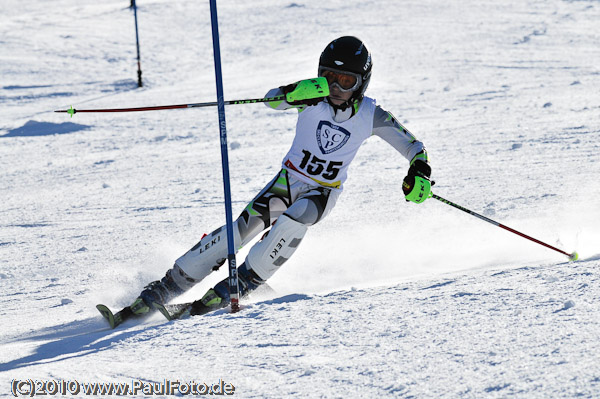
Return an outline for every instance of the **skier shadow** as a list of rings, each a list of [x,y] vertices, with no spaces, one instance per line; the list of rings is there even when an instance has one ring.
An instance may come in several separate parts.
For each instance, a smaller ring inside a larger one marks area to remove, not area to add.
[[[71,322],[64,325],[47,327],[34,332],[3,343],[17,343],[42,341],[44,343],[36,347],[35,352],[29,355],[0,364],[0,372],[13,370],[36,365],[57,363],[66,360],[92,355],[108,349],[115,343],[121,342],[136,335],[160,328],[166,323],[154,323],[155,320],[164,320],[161,315],[153,315],[141,321],[126,321],[115,330],[105,326],[105,321],[95,317]],[[284,304],[309,299],[311,296],[300,294],[293,294],[256,303],[256,305]],[[246,317],[255,317],[259,313],[255,312],[241,313]],[[212,313],[213,317],[225,313],[224,309]]]
[[[137,324],[140,328],[122,330],[122,327],[116,329],[104,328],[104,321],[100,322],[97,318],[90,318],[76,321],[64,325],[48,327],[35,332],[30,335],[13,340],[12,342],[39,341],[49,341],[38,346],[32,354],[0,364],[0,372],[36,365],[53,363],[97,353],[110,348],[113,343],[117,343],[144,332],[158,328],[162,324]],[[127,322],[122,325],[127,328]]]

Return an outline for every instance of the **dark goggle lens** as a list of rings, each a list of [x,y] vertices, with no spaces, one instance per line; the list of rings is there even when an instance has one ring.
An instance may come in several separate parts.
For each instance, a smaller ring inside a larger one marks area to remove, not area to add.
[[[347,90],[352,88],[356,85],[357,81],[356,76],[345,74],[327,70],[323,70],[321,76],[325,77],[330,85],[335,82],[337,82],[341,88]]]

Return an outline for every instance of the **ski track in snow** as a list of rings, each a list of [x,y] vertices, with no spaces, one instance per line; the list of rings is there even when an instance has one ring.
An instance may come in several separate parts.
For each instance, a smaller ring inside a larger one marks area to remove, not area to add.
[[[363,39],[373,54],[374,72],[368,93],[426,144],[432,160],[436,194],[551,244],[580,254],[581,262],[567,263],[564,257],[434,200],[418,205],[404,203],[400,185],[408,165],[386,144],[374,138],[366,142],[354,161],[344,192],[330,216],[310,230],[297,253],[269,282],[277,294],[253,298],[239,314],[219,313],[167,323],[160,315],[110,331],[93,306],[101,301],[115,309],[128,304],[146,283],[162,276],[178,256],[224,221],[221,167],[216,108],[125,114],[54,114],[55,109],[121,107],[212,101],[215,97],[209,4],[160,0],[137,1],[144,87],[137,89],[133,17],[126,1],[93,3],[69,0],[21,2],[6,0],[0,18],[0,290],[0,396],[9,397],[12,379],[59,379],[86,382],[116,382],[177,380],[215,383],[222,379],[236,386],[235,397],[441,397],[594,398],[600,396],[599,337],[600,197],[600,48],[600,6],[597,1],[418,2],[280,2],[273,0],[218,3],[226,99],[255,98],[273,87],[315,75],[320,50],[335,37],[350,33]],[[294,112],[274,112],[260,104],[227,107],[234,214],[239,212],[280,168],[280,163],[293,137]],[[193,300],[226,275],[223,269],[180,299]]]

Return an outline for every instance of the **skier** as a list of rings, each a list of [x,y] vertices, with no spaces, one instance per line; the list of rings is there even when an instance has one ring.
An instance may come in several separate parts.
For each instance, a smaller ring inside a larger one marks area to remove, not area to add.
[[[323,51],[319,59],[318,75],[327,79],[330,91],[327,97],[290,103],[283,101],[269,102],[268,106],[276,110],[297,109],[299,113],[295,137],[289,151],[283,159],[283,167],[258,195],[249,203],[233,225],[235,248],[241,248],[262,232],[272,226],[271,230],[251,248],[244,262],[238,269],[240,296],[248,294],[269,279],[294,253],[309,227],[320,221],[329,214],[342,190],[349,166],[363,141],[375,134],[390,144],[409,161],[409,168],[402,187],[406,200],[420,203],[428,198],[431,188],[430,178],[431,170],[424,145],[418,140],[388,112],[376,105],[375,100],[364,96],[371,77],[372,63],[371,55],[361,40],[351,36],[344,36],[332,41]],[[161,280],[149,283],[130,307],[131,312],[137,316],[153,311],[153,303],[164,304],[192,287],[222,265],[227,257],[226,230],[224,226],[205,236],[185,254],[176,260],[174,265]],[[226,279],[212,288],[192,307],[191,314],[200,314],[229,305],[229,289]],[[296,83],[270,90],[266,96],[271,97],[289,93],[296,87]]]

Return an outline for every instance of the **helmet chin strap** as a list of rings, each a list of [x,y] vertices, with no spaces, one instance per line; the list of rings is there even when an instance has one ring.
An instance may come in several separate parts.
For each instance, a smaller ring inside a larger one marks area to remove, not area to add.
[[[330,97],[327,97],[327,101],[334,110],[335,111],[344,111],[348,108],[352,106],[355,101],[356,100],[352,98],[346,101],[339,105],[334,104],[331,100]]]
[[[333,118],[335,122],[341,123],[351,118],[355,113],[356,109],[352,104],[357,100],[350,99],[339,105],[334,104],[330,101],[328,96],[327,101],[333,111]]]

